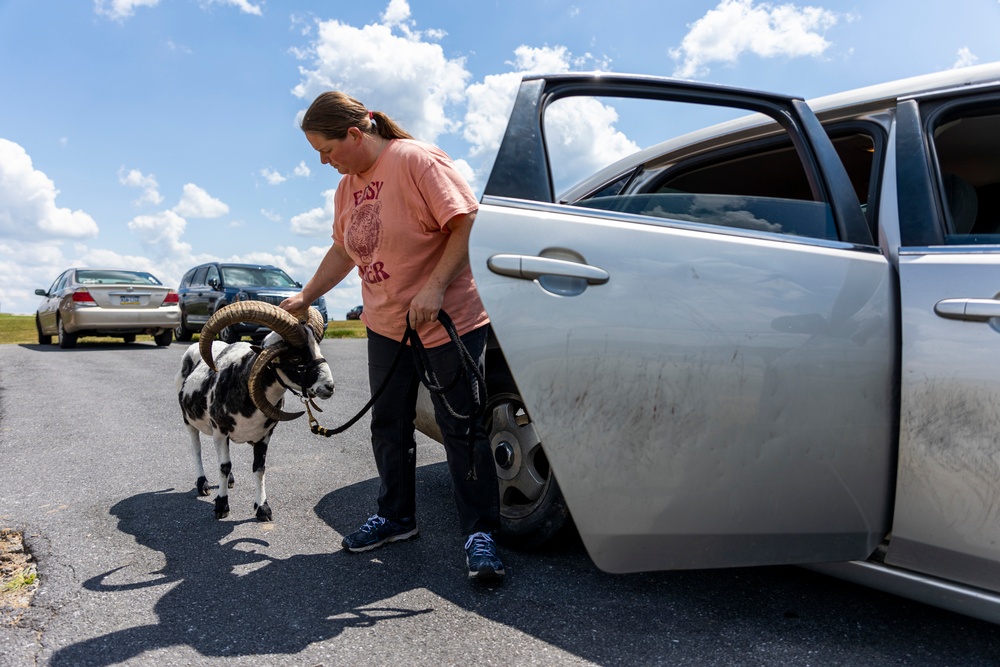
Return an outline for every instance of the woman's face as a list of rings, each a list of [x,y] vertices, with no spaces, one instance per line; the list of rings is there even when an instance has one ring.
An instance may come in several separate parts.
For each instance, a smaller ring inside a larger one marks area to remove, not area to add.
[[[336,139],[328,139],[317,133],[307,131],[305,135],[310,144],[320,155],[321,163],[330,165],[342,174],[356,174],[362,170],[359,165],[361,154],[361,132],[352,127],[344,138]]]

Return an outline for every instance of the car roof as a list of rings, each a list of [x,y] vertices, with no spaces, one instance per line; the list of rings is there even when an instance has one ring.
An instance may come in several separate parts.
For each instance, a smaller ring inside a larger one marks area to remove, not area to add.
[[[912,77],[855,89],[807,100],[808,105],[821,120],[828,121],[843,116],[855,116],[861,113],[871,113],[893,107],[898,99],[942,93],[970,87],[986,87],[1000,85],[1000,61],[981,65],[955,69]],[[563,192],[558,199],[562,201],[574,201],[608,182],[631,165],[641,164],[670,151],[729,134],[737,134],[771,122],[771,118],[759,113],[753,113],[742,117],[700,129],[649,147],[615,162]]]

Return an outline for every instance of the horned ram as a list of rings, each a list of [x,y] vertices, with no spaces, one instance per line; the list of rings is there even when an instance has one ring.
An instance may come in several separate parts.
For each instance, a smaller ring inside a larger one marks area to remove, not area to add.
[[[265,462],[269,442],[277,423],[300,417],[304,412],[285,412],[282,408],[285,393],[290,389],[309,400],[315,397],[327,399],[335,392],[330,366],[321,354],[320,345],[325,327],[319,311],[310,307],[307,323],[300,323],[293,315],[274,305],[259,301],[240,301],[218,310],[204,326],[198,343],[192,344],[185,353],[176,380],[177,391],[184,422],[189,432],[197,476],[197,492],[204,497],[210,493],[201,457],[201,434],[211,435],[216,450],[220,479],[215,505],[215,517],[221,519],[229,515],[228,489],[234,485],[229,442],[250,443],[253,448],[253,472],[257,485],[254,507],[257,521],[271,521],[272,513],[267,501],[265,482]],[[220,331],[238,322],[254,322],[272,329],[259,346],[240,341],[228,345],[215,340]]]

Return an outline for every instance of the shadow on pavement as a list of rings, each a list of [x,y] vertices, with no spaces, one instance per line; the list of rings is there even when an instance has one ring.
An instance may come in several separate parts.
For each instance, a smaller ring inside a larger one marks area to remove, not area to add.
[[[914,604],[896,597],[868,592],[794,567],[608,575],[594,568],[575,533],[570,532],[545,549],[531,552],[502,549],[508,580],[498,588],[477,587],[468,582],[446,466],[441,463],[418,468],[418,519],[421,537],[367,554],[336,552],[275,559],[254,549],[269,545],[261,539],[228,539],[239,521],[211,519],[211,508],[198,503],[193,492],[164,491],[138,494],[118,502],[110,510],[122,532],[133,535],[139,544],[165,554],[166,564],[160,571],[137,577],[117,568],[84,582],[85,589],[111,596],[140,588],[171,585],[154,604],[158,623],[128,628],[67,646],[54,654],[49,665],[83,667],[120,663],[151,650],[188,645],[203,656],[289,656],[352,628],[370,627],[386,621],[435,613],[435,608],[397,606],[385,603],[408,591],[426,589],[457,606],[599,664],[649,664],[676,659],[689,664],[724,647],[727,655],[745,654],[770,645],[804,655],[815,649],[816,636],[840,631],[855,639],[848,644],[876,646],[879,656],[907,655],[920,640],[924,657],[975,663],[953,639],[956,627],[976,627],[990,637],[1000,636],[994,628],[944,612],[930,614],[934,622],[910,629],[905,610]],[[360,525],[377,492],[377,480],[369,480],[330,492],[314,507],[319,518],[341,535]]]

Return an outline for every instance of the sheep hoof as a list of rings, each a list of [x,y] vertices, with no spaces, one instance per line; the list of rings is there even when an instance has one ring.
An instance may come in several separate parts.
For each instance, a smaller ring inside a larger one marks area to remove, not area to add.
[[[200,496],[205,496],[209,495],[210,491],[207,479],[205,476],[201,476],[196,480],[196,485],[197,491]]]
[[[254,508],[256,512],[256,519],[261,522],[268,522],[272,521],[272,512],[266,500],[261,506],[254,503]]]
[[[215,515],[217,519],[222,519],[228,517],[230,510],[227,496],[218,496],[215,500]]]
[[[230,489],[234,487],[235,481],[234,475],[230,472],[228,476],[228,481],[227,485]]]

